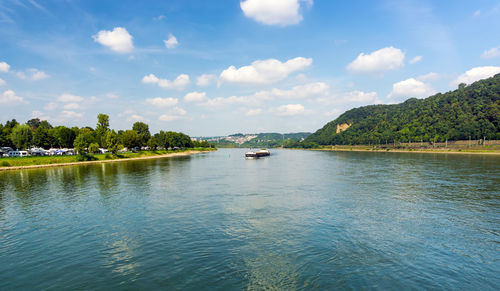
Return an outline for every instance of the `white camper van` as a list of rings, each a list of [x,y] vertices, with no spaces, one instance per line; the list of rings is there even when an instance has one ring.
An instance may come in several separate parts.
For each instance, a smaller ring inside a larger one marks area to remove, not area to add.
[[[26,151],[20,151],[14,150],[16,151],[9,151],[8,154],[9,157],[24,157],[28,156],[28,152]]]

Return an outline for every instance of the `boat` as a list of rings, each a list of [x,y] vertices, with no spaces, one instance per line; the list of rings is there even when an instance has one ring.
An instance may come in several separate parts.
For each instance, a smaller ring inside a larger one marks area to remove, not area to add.
[[[249,159],[258,158],[257,154],[254,152],[250,151],[245,153],[245,158]]]
[[[265,149],[262,149],[256,152],[257,157],[271,156],[270,155],[270,154],[269,150]]]

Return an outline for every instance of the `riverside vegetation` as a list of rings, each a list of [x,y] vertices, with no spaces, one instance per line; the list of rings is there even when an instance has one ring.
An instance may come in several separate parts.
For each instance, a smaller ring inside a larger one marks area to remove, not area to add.
[[[65,148],[74,148],[77,156],[44,156],[17,158],[1,158],[0,167],[37,165],[67,163],[82,161],[91,161],[159,156],[176,152],[191,150],[206,150],[214,146],[205,141],[193,141],[187,134],[170,131],[161,131],[153,135],[149,132],[149,127],[146,123],[140,122],[134,123],[132,129],[115,131],[109,128],[109,116],[104,113],[97,116],[98,121],[95,129],[88,126],[80,128],[76,127],[69,128],[65,126],[59,126],[53,127],[48,121],[35,118],[28,121],[24,124],[20,124],[14,119],[0,125],[0,146],[5,147],[10,147],[22,150],[32,147],[38,147],[46,149],[54,147]],[[134,149],[134,152],[120,152],[123,148]],[[109,153],[99,154],[105,148]],[[148,151],[136,151],[144,148]]]
[[[458,89],[443,94],[439,93],[424,99],[411,98],[400,104],[386,105],[370,105],[349,110],[314,133],[301,142],[291,141],[285,141],[284,147],[293,148],[316,148],[327,145],[391,145],[395,147],[404,147],[404,144],[416,143],[430,146],[451,141],[464,140],[474,140],[483,146],[485,140],[500,140],[500,73],[493,77],[478,81],[468,86],[460,84]]]

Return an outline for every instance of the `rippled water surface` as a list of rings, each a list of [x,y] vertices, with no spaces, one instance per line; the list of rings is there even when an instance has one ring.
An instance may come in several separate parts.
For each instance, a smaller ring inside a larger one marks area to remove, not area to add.
[[[496,289],[500,284],[500,157],[463,155],[299,151],[273,149],[271,157],[257,160],[244,160],[244,149],[222,150],[216,152],[185,157],[6,172],[0,173],[0,290],[30,289],[104,289],[108,290],[133,289],[320,289],[361,288],[396,289]]]

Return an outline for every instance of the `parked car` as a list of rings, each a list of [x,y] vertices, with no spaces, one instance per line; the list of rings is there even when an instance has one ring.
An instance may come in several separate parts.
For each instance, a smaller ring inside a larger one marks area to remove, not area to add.
[[[17,151],[9,151],[8,154],[9,157],[24,157],[28,156],[28,152],[26,151],[19,151],[15,150]]]

